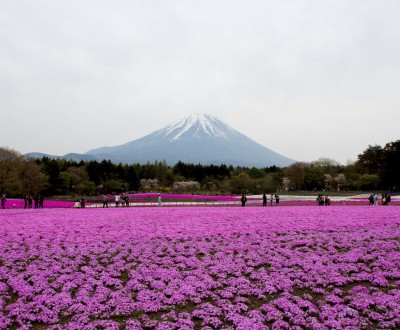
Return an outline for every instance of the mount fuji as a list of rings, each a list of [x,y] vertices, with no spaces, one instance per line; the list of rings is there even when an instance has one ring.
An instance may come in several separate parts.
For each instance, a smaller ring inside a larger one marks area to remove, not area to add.
[[[221,164],[251,167],[266,167],[273,166],[284,167],[296,162],[261,145],[242,134],[217,118],[207,114],[193,114],[180,121],[167,126],[143,137],[119,146],[99,148],[87,151],[83,156],[110,160],[115,163],[144,163],[165,160],[167,164],[173,165],[180,161],[187,163],[213,164],[217,165]]]

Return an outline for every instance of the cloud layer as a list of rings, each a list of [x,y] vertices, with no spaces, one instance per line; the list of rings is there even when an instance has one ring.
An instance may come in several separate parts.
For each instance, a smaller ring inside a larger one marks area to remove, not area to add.
[[[400,25],[397,15],[400,4],[395,0],[382,2],[354,0],[334,2],[322,1],[171,1],[39,1],[5,0],[0,3],[0,107],[2,114],[1,144],[23,152],[36,151],[51,153],[84,152],[92,148],[121,144],[143,136],[191,113],[203,112],[212,114],[263,145],[294,159],[310,161],[322,157],[330,157],[343,163],[348,159],[353,159],[371,144],[384,144],[398,139],[399,105],[397,91],[400,81]]]

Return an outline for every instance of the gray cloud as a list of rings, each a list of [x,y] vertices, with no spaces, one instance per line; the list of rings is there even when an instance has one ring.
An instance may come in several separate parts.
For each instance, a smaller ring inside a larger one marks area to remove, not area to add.
[[[322,157],[330,157],[344,163],[348,159],[354,159],[370,144],[381,144],[399,139],[398,124],[400,118],[397,91],[400,78],[400,24],[396,16],[400,8],[400,3],[394,0],[376,1],[355,0],[345,1],[188,1],[51,1],[5,0],[0,3],[0,107],[2,115],[1,144],[23,152],[36,151],[59,154],[70,152],[83,152],[96,147],[121,144],[142,136],[194,112],[210,113],[262,144],[291,158],[309,161]]]

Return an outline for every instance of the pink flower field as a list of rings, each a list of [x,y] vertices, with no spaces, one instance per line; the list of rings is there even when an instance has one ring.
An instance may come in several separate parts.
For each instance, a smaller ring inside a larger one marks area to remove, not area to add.
[[[283,207],[183,207],[84,209],[62,208],[33,210],[15,209],[0,210],[0,329],[295,329],[400,329],[400,207],[336,206],[325,207],[307,206],[287,206]]]
[[[241,206],[240,195],[202,195],[161,193],[164,206]],[[316,195],[307,197],[301,196],[281,196],[279,206],[316,206]],[[144,206],[157,206],[157,201],[158,193],[137,193],[129,195],[131,207]],[[331,197],[331,205],[349,206],[353,206],[357,205],[364,206],[369,204],[368,195],[361,197]],[[75,208],[80,207],[78,202],[81,197],[76,197],[72,200],[44,200],[44,208]],[[101,208],[103,205],[103,198],[101,194],[97,196],[90,196],[88,201],[85,203],[86,208]],[[23,199],[8,199],[5,209],[17,209],[24,208],[24,203]],[[253,196],[248,196],[247,202],[247,206],[262,206],[262,195],[257,195]],[[390,205],[400,206],[400,199],[398,195],[393,195]],[[108,195],[108,203],[111,208],[115,206],[115,195]],[[268,207],[270,204],[270,198],[268,195]],[[276,206],[275,199],[272,205]]]

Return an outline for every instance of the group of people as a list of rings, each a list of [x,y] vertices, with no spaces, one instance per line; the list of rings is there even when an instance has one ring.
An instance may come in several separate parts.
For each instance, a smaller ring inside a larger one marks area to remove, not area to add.
[[[327,206],[331,204],[330,197],[329,199],[328,195],[323,196],[322,194],[319,194],[316,199],[318,205],[321,206],[325,205]]]
[[[121,194],[115,194],[114,199],[115,203],[115,207],[129,207],[130,205],[130,198],[128,193],[123,193]],[[109,198],[107,194],[103,194],[102,199],[103,204],[102,205],[103,208],[108,208],[109,206]],[[78,203],[77,201],[75,207],[85,208],[86,200],[83,195],[82,195]],[[161,194],[158,194],[157,200],[158,206],[162,206],[162,201]]]
[[[273,204],[274,199],[277,206],[279,203],[280,198],[279,195],[275,194],[271,194],[270,197],[270,203],[271,207]],[[247,202],[247,198],[245,193],[242,193],[241,200],[241,204],[243,208],[245,206]],[[268,199],[266,194],[264,193],[262,197],[263,203],[263,207],[267,206],[267,203]]]
[[[279,195],[275,194],[271,194],[270,197],[269,202],[270,200],[270,204],[272,207],[273,203],[273,202],[275,198],[275,202],[277,206],[279,203],[280,198]],[[267,206],[268,199],[266,194],[264,192],[263,197],[263,207]]]
[[[115,207],[119,207],[120,206],[125,207],[129,207],[129,203],[130,199],[129,198],[129,194],[122,193],[121,195],[117,194],[116,193],[114,198],[115,200]],[[109,199],[107,195],[105,194],[103,194],[103,208],[107,208],[109,207],[108,202]]]
[[[38,193],[33,195],[30,193],[23,195],[23,200],[24,208],[33,208],[33,205],[35,209],[43,208],[44,204],[44,198],[42,194],[38,194]],[[6,195],[7,194],[1,193],[0,196],[1,204],[1,208],[5,210],[5,205],[7,200]]]
[[[369,205],[370,205],[374,206],[379,204],[379,197],[377,193],[376,193],[369,195]],[[382,193],[381,196],[381,205],[389,205],[390,201],[391,203],[391,198],[390,194],[386,193]]]
[[[27,208],[31,208],[34,206],[35,209],[42,208],[43,208],[44,204],[44,198],[42,194],[39,194],[37,193],[33,195],[31,193],[25,194],[23,200],[25,210]]]

